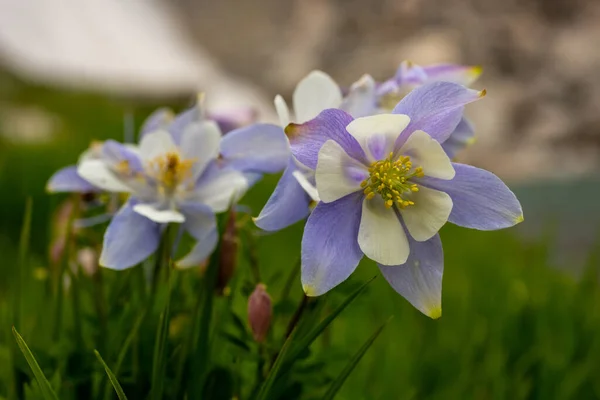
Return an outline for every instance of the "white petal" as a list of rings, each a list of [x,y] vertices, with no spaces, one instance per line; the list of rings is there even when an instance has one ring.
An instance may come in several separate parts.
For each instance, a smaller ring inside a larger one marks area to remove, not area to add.
[[[304,191],[310,196],[313,201],[318,202],[320,201],[319,195],[316,187],[312,185],[304,174],[301,171],[297,170],[291,173],[298,182]]]
[[[144,135],[139,145],[140,151],[140,156],[142,160],[147,162],[155,159],[159,156],[171,152],[179,152],[171,136],[167,131],[159,130]]]
[[[383,153],[384,158],[392,151],[397,138],[408,125],[411,119],[408,116],[400,114],[380,114],[371,116],[358,118],[351,122],[346,128],[349,133],[357,140],[365,152],[369,157],[370,161],[380,160]],[[370,141],[374,135],[379,135],[384,137],[384,148],[381,153],[373,151]]]
[[[130,192],[133,190],[123,182],[125,181],[120,180],[116,174],[111,171],[104,161],[100,160],[90,160],[92,159],[83,161],[78,165],[77,170],[78,175],[94,185],[104,190],[111,192]]]
[[[443,192],[425,187],[419,185],[419,191],[411,193],[410,198],[415,204],[399,210],[411,236],[418,241],[424,241],[429,239],[435,235],[447,221],[453,206],[453,202],[449,195]]]
[[[378,196],[370,200],[363,200],[362,213],[358,235],[358,242],[361,249],[367,257],[383,265],[399,265],[405,263],[408,258],[410,252],[408,240],[405,232],[395,212],[392,208],[386,208],[382,198]]]
[[[143,216],[155,222],[160,223],[181,223],[185,221],[184,215],[179,212],[175,210],[169,209],[162,210],[155,208],[153,205],[141,203],[143,204],[136,204],[133,208],[134,211]]]
[[[232,203],[237,201],[245,194],[249,187],[248,180],[240,172],[233,170],[228,170],[217,174],[209,180],[202,183],[195,193],[200,202],[207,205],[212,208],[215,213],[225,212]]]
[[[443,149],[439,142],[432,138],[425,131],[414,131],[400,150],[399,153],[403,155],[409,155],[414,166],[421,166],[426,176],[447,180],[454,178],[455,174],[451,161]]]
[[[336,82],[328,75],[320,71],[313,71],[304,78],[297,85],[293,95],[293,103],[296,122],[301,123],[305,122],[314,118],[322,111],[329,108],[338,108],[342,102],[342,94],[340,89]]]
[[[355,118],[376,114],[378,111],[376,101],[376,82],[370,75],[365,74],[357,81],[352,84],[348,93],[343,102],[341,109],[347,112]]]
[[[274,103],[281,127],[285,128],[291,121],[289,109],[287,104],[281,95],[277,95],[274,100]]]
[[[193,167],[193,179],[195,180],[204,170],[209,163],[218,157],[220,141],[222,136],[221,132],[218,126],[214,121],[204,120],[190,124],[186,127],[182,135],[181,146],[181,152],[185,159],[195,160]]]
[[[361,181],[369,177],[368,171],[362,164],[350,157],[338,143],[332,140],[328,140],[321,148],[319,152],[315,178],[319,197],[323,201],[327,203],[334,201],[354,192],[362,189],[360,186]]]

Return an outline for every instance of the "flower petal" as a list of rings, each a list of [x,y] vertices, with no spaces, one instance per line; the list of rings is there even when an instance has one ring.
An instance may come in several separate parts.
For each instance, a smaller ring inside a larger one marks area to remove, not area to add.
[[[321,200],[328,203],[339,199],[351,193],[361,190],[360,182],[368,178],[369,174],[365,167],[345,153],[344,149],[336,142],[332,140],[328,140],[322,147],[319,153],[319,158],[315,176],[318,193]]]
[[[106,140],[102,146],[101,155],[104,162],[110,167],[124,168],[127,172],[132,173],[143,172],[143,166],[138,154],[138,149],[133,145],[125,145],[114,140]]]
[[[139,147],[140,147],[140,158],[146,163],[150,162],[162,155],[172,152],[178,152],[178,149],[170,134],[164,130],[159,130],[147,134],[141,139]]]
[[[444,270],[443,248],[438,234],[427,241],[418,243],[409,237],[411,251],[408,259],[404,265],[388,266],[378,265],[385,278],[393,288],[416,308],[424,314],[434,319],[441,317],[442,312],[441,303],[443,268]]]
[[[435,65],[431,65],[422,67],[427,77],[425,83],[440,81],[451,82],[463,85],[468,86],[477,80],[483,71],[481,66],[469,66],[453,64],[439,64]]]
[[[451,179],[456,175],[450,160],[440,144],[423,131],[416,131],[409,136],[405,143],[399,151],[400,155],[409,155],[414,166],[422,166],[425,175],[441,179]]]
[[[420,87],[412,91],[400,101],[393,111],[394,114],[405,114],[411,118],[411,123],[397,141],[396,148],[401,147],[409,134],[416,130],[423,130],[440,143],[444,142],[454,130],[462,118],[464,105],[480,99],[485,95],[485,91],[479,92],[454,83],[444,82],[434,82]]]
[[[296,122],[302,123],[314,118],[322,111],[329,108],[338,108],[342,102],[342,94],[340,88],[330,76],[321,71],[313,71],[304,78],[297,85],[293,95],[293,103]]]
[[[187,268],[199,266],[201,262],[209,257],[216,247],[218,240],[218,231],[215,225],[215,228],[205,232],[205,236],[199,238],[195,245],[189,253],[181,259],[176,262],[175,265],[180,268]]]
[[[447,181],[425,177],[422,183],[428,186],[445,192],[451,197],[454,204],[452,211],[449,217],[449,221],[460,226],[482,230],[495,230],[509,227],[523,221],[523,213],[520,203],[512,191],[496,176],[488,171],[471,166],[457,163],[452,163],[457,174],[451,181]]]
[[[299,170],[294,170],[293,175],[309,197],[315,202],[321,201],[316,187],[316,182],[315,184],[311,183],[315,181],[314,171],[306,172],[304,173]],[[310,176],[310,181],[308,176]]]
[[[51,193],[62,192],[76,192],[81,193],[98,192],[100,190],[89,182],[81,177],[77,172],[77,166],[73,165],[61,169],[53,174],[46,186],[46,190]]]
[[[114,173],[110,169],[103,160],[88,159],[90,160],[85,160],[79,163],[77,167],[77,174],[98,188],[111,192],[130,192],[133,190]]]
[[[408,231],[414,239],[421,242],[429,239],[435,235],[447,221],[452,210],[453,204],[451,197],[444,192],[428,188],[420,185],[418,192],[412,192],[409,199],[416,204],[400,209],[400,212]]]
[[[387,265],[394,265],[403,264],[408,258],[410,251],[409,245],[405,231],[393,208],[386,208],[384,204],[383,200],[379,195],[370,200],[364,199],[362,206],[362,216],[360,222],[360,228],[358,234],[358,241],[360,248],[366,256],[380,264]]]
[[[177,211],[172,209],[161,209],[155,205],[144,203],[139,203],[134,206],[133,210],[139,214],[157,223],[181,223],[185,221],[184,215]]]
[[[223,212],[228,209],[231,203],[237,201],[245,194],[249,187],[249,183],[244,174],[236,170],[229,168],[221,168],[212,163],[207,169],[197,182],[194,194],[194,198],[201,203],[208,205],[216,213]]]
[[[357,81],[353,83],[340,108],[356,118],[372,115],[377,113],[376,82],[369,74],[365,74]]]
[[[373,162],[386,157],[393,149],[397,139],[410,122],[409,116],[398,114],[379,114],[355,119],[345,128],[358,142],[369,157],[369,161]],[[377,146],[377,150],[372,146],[374,135],[382,138],[382,142],[386,145],[382,148],[378,148],[382,146]]]
[[[219,155],[220,144],[222,135],[218,126],[214,121],[202,120],[203,121],[193,122],[184,129],[181,139],[181,152],[184,158],[188,160],[194,160],[193,168],[192,179],[197,179],[209,163],[216,159]]]
[[[171,121],[175,118],[173,113],[170,109],[166,108],[159,108],[150,114],[143,123],[140,130],[140,134],[139,139],[140,139],[147,134],[159,130],[166,129]]]
[[[362,194],[351,194],[337,201],[330,203],[319,203],[309,217],[306,224],[302,241],[302,283],[305,293],[309,296],[317,296],[322,295],[348,278],[356,268],[363,255],[357,241],[358,230],[360,222]]]
[[[291,122],[290,113],[288,106],[282,96],[278,95],[274,98],[274,103],[281,127],[284,128]]]
[[[197,241],[192,250],[183,258],[175,263],[176,265],[183,268],[197,266],[210,255],[215,248],[217,243],[218,235],[216,220],[215,216],[210,207],[197,203],[181,204],[182,213],[184,211],[186,220],[183,225],[184,229],[190,233]]]
[[[475,136],[474,128],[471,123],[467,119],[463,117],[458,125],[447,140],[442,144],[442,147],[446,153],[451,159],[455,157],[457,153],[465,148],[474,142]]]
[[[235,168],[241,171],[254,171],[268,173],[274,173],[279,172],[285,168],[289,159],[290,155],[289,143],[282,128],[272,124],[254,124],[244,128],[237,129],[224,136],[221,142],[221,153],[227,162]]]
[[[137,213],[133,209],[135,202],[131,200],[124,205],[114,217],[106,230],[100,262],[101,265],[112,269],[121,270],[131,267],[143,261],[156,251],[160,240],[160,225]]]
[[[173,138],[174,143],[178,144],[182,142],[181,141],[185,128],[193,122],[197,122],[203,120],[203,117],[201,108],[201,96],[199,96],[199,100],[197,104],[182,112],[176,115],[169,126],[168,131]]]
[[[348,133],[346,126],[354,120],[350,115],[343,111],[336,109],[327,109],[319,114],[317,117],[303,124],[297,124],[291,123],[284,129],[290,141],[291,149],[292,153],[299,162],[312,169],[316,169],[318,158],[318,154],[323,144],[328,140],[334,140],[344,148],[345,152],[357,160],[366,162],[366,157],[364,152],[359,144],[353,136]]]
[[[288,165],[271,196],[258,216],[254,220],[255,224],[260,228],[267,231],[277,231],[289,226],[308,216],[310,210],[309,205],[310,201],[309,197],[294,175],[295,172],[300,172],[293,157],[290,157]]]

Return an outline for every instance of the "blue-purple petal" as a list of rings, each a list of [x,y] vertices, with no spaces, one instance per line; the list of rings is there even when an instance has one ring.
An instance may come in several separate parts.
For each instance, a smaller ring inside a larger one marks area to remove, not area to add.
[[[174,119],[173,113],[170,109],[166,108],[159,108],[150,114],[146,119],[142,125],[139,136],[139,141],[146,134],[158,130],[167,128],[168,124]]]
[[[315,118],[302,124],[296,124],[292,123],[287,126],[285,130],[290,142],[292,154],[303,164],[312,169],[316,169],[318,154],[323,144],[328,140],[334,140],[352,157],[360,161],[367,160],[364,152],[355,138],[347,132],[346,127],[353,120],[352,116],[342,110],[334,109],[327,109],[322,112]]]
[[[116,166],[122,163],[126,163],[125,165],[130,172],[143,172],[144,170],[142,163],[138,155],[131,149],[125,145],[114,140],[110,139],[110,140],[105,141],[102,147],[102,158],[108,163]]]
[[[52,175],[48,182],[46,187],[47,191],[52,193],[57,192],[72,192],[81,193],[98,192],[101,190],[78,175],[77,170],[77,166],[69,166],[61,169]]]
[[[295,161],[291,156],[288,165],[271,196],[259,215],[254,221],[257,226],[262,229],[268,231],[275,231],[283,229],[305,218],[309,215],[310,211],[309,205],[311,200],[308,194],[304,190],[293,175],[297,168]]]
[[[194,106],[176,115],[168,127],[168,132],[172,135],[173,139],[176,144],[180,144],[182,137],[184,131],[187,126],[192,123],[198,121],[202,118],[201,112],[197,105]]]
[[[305,293],[309,296],[316,296],[324,294],[347,279],[355,270],[363,256],[357,241],[364,195],[360,192],[351,194],[331,203],[320,202],[310,215],[306,224],[302,241],[302,282]]]
[[[444,264],[443,251],[440,238],[438,234],[425,242],[417,242],[408,235],[410,247],[410,255],[405,264],[394,266],[387,266],[379,265],[382,274],[392,287],[415,307],[424,314],[434,319],[441,317],[441,304],[442,282]]]
[[[130,200],[124,205],[114,217],[108,227],[105,233],[102,253],[100,259],[100,264],[105,267],[117,270],[122,270],[134,266],[143,261],[156,251],[160,240],[161,232],[160,225],[141,215],[134,211],[135,200]]]
[[[180,210],[185,216],[185,220],[183,227],[190,235],[196,239],[196,243],[190,252],[182,259],[177,262],[178,267],[188,267],[197,266],[211,254],[217,245],[218,237],[218,233],[215,215],[211,208],[203,204],[197,203],[186,203],[180,205]]]
[[[453,208],[448,221],[460,226],[481,230],[495,230],[513,226],[524,219],[521,205],[512,191],[496,176],[488,171],[464,164],[453,163],[456,174],[452,180],[443,180],[427,177],[422,178],[423,185],[445,192],[453,199]]]
[[[273,173],[280,172],[286,167],[290,154],[288,141],[282,128],[276,125],[258,123],[250,126],[233,130],[223,137],[221,141],[221,155],[232,167],[244,172],[249,171],[268,173]]]
[[[470,66],[454,64],[438,64],[421,67],[426,76],[424,83],[428,83],[438,81],[452,82],[467,86],[471,85],[482,73],[482,68],[479,66]]]
[[[471,123],[464,116],[450,136],[442,145],[442,147],[448,156],[449,158],[453,159],[456,155],[459,152],[468,146],[474,139],[475,134],[474,129]]]
[[[423,130],[440,143],[444,142],[455,129],[463,117],[464,105],[479,99],[486,93],[476,91],[455,83],[443,82],[436,82],[424,85],[412,91],[400,101],[393,111],[394,114],[405,114],[411,118],[411,122],[397,140],[396,145],[397,150],[402,146],[411,133],[417,130]]]

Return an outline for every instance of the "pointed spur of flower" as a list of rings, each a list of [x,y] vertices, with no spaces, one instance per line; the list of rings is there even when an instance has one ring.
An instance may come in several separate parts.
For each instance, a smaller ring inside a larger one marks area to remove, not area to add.
[[[512,192],[494,175],[484,170],[451,162],[441,146],[461,121],[464,105],[479,99],[482,93],[452,83],[438,82],[414,90],[398,104],[393,113],[355,119],[341,110],[327,110],[305,124],[293,126],[292,152],[303,164],[316,167],[316,185],[321,201],[308,218],[302,242],[302,283],[307,296],[317,296],[323,294],[347,279],[353,272],[364,255],[378,263],[385,277],[395,289],[418,309],[434,319],[441,315],[441,282],[443,271],[443,252],[437,231],[448,221],[466,227],[485,230],[506,228],[523,220],[521,206]]]

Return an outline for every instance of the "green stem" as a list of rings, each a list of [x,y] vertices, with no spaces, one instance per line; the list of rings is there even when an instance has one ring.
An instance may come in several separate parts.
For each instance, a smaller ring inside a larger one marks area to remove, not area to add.
[[[55,321],[53,336],[54,341],[58,341],[62,327],[63,306],[64,300],[64,295],[63,278],[66,271],[69,266],[71,255],[72,246],[71,246],[73,230],[73,223],[76,217],[79,213],[80,197],[77,195],[73,197],[73,208],[67,224],[67,230],[65,234],[65,245],[64,254],[60,264],[60,266],[56,284],[57,288],[55,292],[57,296],[57,299],[54,322]]]

